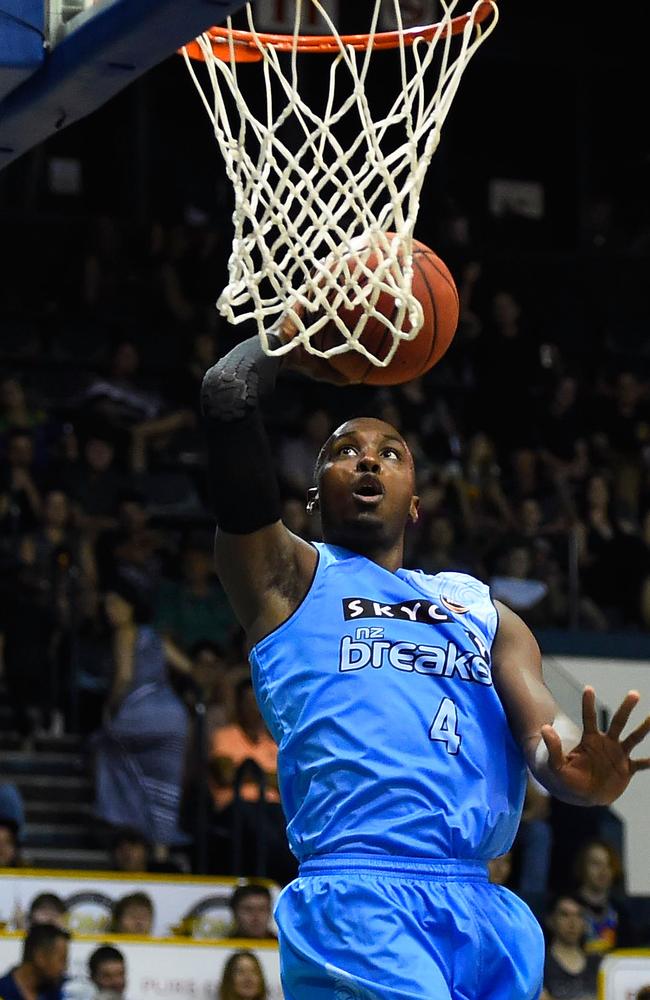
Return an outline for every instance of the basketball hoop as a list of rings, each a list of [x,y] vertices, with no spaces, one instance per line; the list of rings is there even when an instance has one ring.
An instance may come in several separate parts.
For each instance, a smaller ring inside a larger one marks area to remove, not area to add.
[[[499,20],[495,0],[478,0],[467,14],[453,16],[461,0],[441,0],[444,17],[434,25],[404,29],[398,0],[375,0],[369,34],[341,35],[320,0],[296,0],[294,31],[290,36],[257,32],[250,3],[245,6],[249,31],[234,29],[229,18],[226,27],[210,29],[181,50],[213,126],[235,194],[234,233],[228,283],[216,303],[222,315],[234,324],[255,320],[265,352],[282,355],[300,344],[320,358],[355,349],[379,366],[389,365],[402,339],[413,340],[423,324],[422,307],[412,293],[414,232],[424,179],[466,66]],[[398,50],[400,85],[386,110],[373,114],[366,86],[375,53]],[[330,54],[329,91],[324,112],[320,114],[300,95],[300,54]],[[361,339],[368,318],[378,319],[377,302],[386,293],[395,299],[394,313],[380,317],[392,339],[392,347],[381,360],[368,351]],[[254,113],[242,92],[244,63],[260,62],[266,97],[263,116]],[[310,2],[331,31],[330,36],[300,34],[302,8]],[[268,331],[285,314],[297,330],[295,338],[275,350],[269,346]],[[333,322],[342,336],[342,344],[324,351],[314,346],[313,336]],[[377,32],[382,2],[393,3],[398,31]],[[355,308],[361,315],[353,330],[347,329],[339,313]],[[202,83],[192,61],[204,62],[209,81]],[[291,149],[283,131],[290,124],[298,138]],[[351,115],[355,123],[354,136],[349,136]]]

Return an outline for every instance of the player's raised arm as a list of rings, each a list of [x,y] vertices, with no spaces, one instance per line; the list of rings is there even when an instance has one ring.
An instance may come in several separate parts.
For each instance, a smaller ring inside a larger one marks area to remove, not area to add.
[[[269,443],[259,408],[262,401],[272,393],[282,360],[263,353],[258,337],[253,337],[237,346],[205,374],[201,392],[201,406],[208,443],[208,470],[210,497],[217,523],[215,550],[217,571],[232,606],[251,643],[255,642],[287,619],[299,604],[310,587],[318,555],[313,547],[287,530],[281,522],[281,499]]]
[[[595,693],[592,687],[586,687],[583,696],[583,727],[582,731],[561,711],[544,682],[539,647],[531,632],[521,619],[504,605],[497,603],[500,619],[492,651],[493,680],[507,714],[512,731],[523,750],[530,769],[538,780],[558,799],[577,805],[609,805],[622,794],[634,773],[650,768],[650,759],[631,760],[631,752],[650,732],[650,716],[622,740],[622,732],[639,697],[638,692],[629,692],[613,716],[607,732],[600,732],[597,723]]]

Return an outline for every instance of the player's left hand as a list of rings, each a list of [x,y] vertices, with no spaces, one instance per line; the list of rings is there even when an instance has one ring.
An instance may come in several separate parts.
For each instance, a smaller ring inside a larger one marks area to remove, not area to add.
[[[635,772],[650,769],[650,758],[631,760],[630,753],[650,732],[650,715],[623,740],[621,734],[641,696],[635,691],[629,692],[613,716],[607,732],[600,731],[597,722],[595,690],[591,687],[586,687],[583,694],[582,708],[583,722],[583,734],[580,743],[571,751],[564,753],[560,736],[551,725],[542,726],[541,734],[548,751],[550,769],[566,789],[589,805],[609,805],[623,793]]]

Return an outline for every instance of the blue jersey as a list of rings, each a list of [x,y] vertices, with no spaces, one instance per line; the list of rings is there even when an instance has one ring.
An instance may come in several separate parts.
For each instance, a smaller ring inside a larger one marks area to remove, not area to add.
[[[278,777],[291,848],[300,861],[316,855],[343,853],[427,858],[488,859],[509,850],[518,826],[526,787],[526,763],[509,729],[502,704],[492,683],[490,653],[498,618],[487,587],[472,577],[455,573],[427,574],[401,569],[394,573],[349,550],[318,543],[318,565],[310,590],[291,617],[250,651],[253,680],[260,708],[278,747]]]

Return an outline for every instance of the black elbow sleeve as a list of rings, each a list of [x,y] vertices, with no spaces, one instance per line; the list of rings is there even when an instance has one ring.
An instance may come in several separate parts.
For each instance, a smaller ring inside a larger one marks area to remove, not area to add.
[[[201,406],[208,447],[208,489],[211,507],[220,529],[233,534],[248,534],[274,523],[281,518],[281,499],[270,445],[258,405],[273,389],[281,361],[264,355],[257,337],[238,346],[206,373],[201,389]]]

